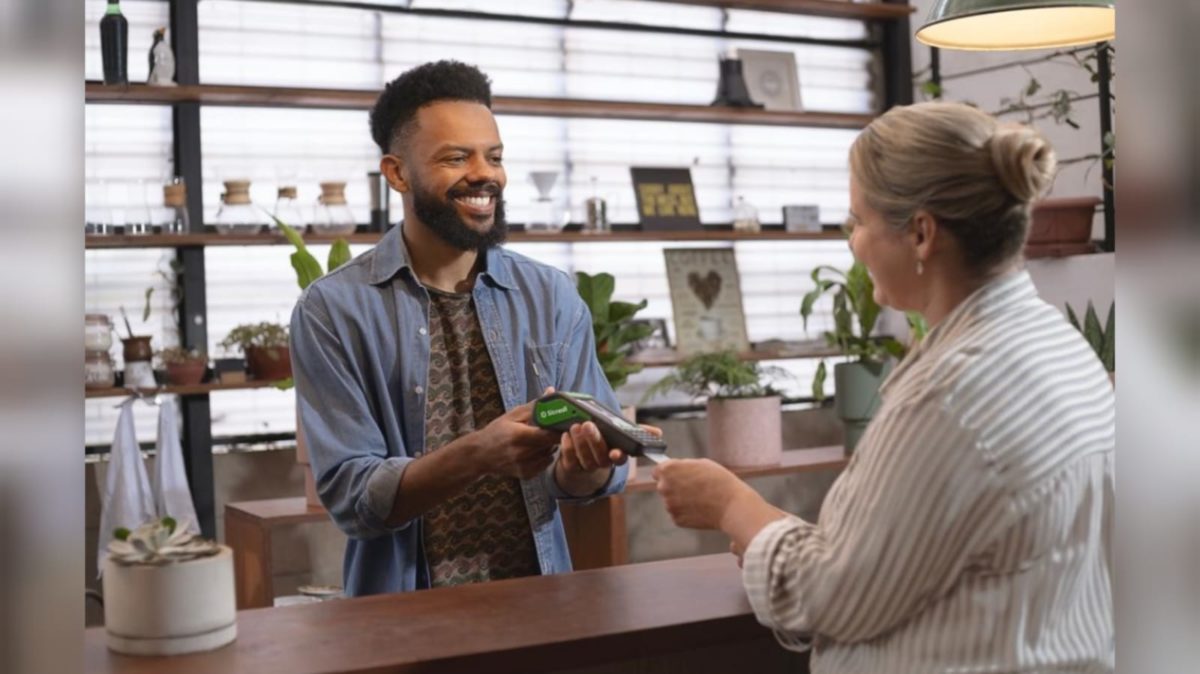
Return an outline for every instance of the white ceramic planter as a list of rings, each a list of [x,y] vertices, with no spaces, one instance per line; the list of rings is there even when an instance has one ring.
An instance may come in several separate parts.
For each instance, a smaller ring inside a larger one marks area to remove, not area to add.
[[[780,464],[782,457],[781,410],[781,397],[708,399],[707,407],[708,431],[708,457],[726,467],[750,467]]]
[[[160,566],[119,564],[106,558],[103,578],[105,617],[108,647],[113,651],[134,655],[172,655],[217,649],[235,640],[237,632],[233,556],[230,547],[221,546],[221,551],[213,556]]]

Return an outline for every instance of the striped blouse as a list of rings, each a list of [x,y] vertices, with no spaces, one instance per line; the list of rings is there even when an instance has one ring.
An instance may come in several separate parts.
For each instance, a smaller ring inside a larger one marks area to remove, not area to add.
[[[816,524],[790,517],[769,524],[753,540],[745,552],[743,582],[759,622],[773,629],[783,646],[799,650],[813,644],[813,672],[1113,672],[1112,552],[1115,422],[1113,389],[1096,355],[1056,309],[1041,300],[1027,273],[1021,270],[989,283],[956,307],[892,373],[881,390],[881,406],[845,470],[828,493]]]

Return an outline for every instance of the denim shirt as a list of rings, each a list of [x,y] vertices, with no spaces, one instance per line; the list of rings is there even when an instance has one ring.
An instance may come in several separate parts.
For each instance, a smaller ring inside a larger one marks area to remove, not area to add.
[[[416,277],[399,227],[395,227],[374,248],[311,284],[299,299],[291,320],[291,353],[300,426],[306,441],[320,499],[348,540],[343,567],[345,593],[351,596],[429,588],[429,575],[421,545],[421,518],[392,527],[387,524],[405,468],[424,451],[425,392],[429,387],[429,294]],[[548,387],[589,393],[615,410],[618,404],[595,356],[591,316],[567,274],[500,247],[487,252],[471,293],[506,411],[538,397]],[[538,476],[520,483],[542,574],[570,572],[572,565],[556,500],[584,500],[618,493],[624,486],[628,466],[616,467],[605,486],[586,499],[574,499],[557,485],[552,466]]]

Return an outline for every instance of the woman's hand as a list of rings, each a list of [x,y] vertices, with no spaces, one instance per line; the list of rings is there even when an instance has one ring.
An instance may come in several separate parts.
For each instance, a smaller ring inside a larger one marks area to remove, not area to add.
[[[757,494],[736,476],[725,468],[708,459],[670,460],[657,466],[652,473],[663,501],[676,526],[698,529],[720,529],[732,505],[737,499],[749,496],[759,498]]]

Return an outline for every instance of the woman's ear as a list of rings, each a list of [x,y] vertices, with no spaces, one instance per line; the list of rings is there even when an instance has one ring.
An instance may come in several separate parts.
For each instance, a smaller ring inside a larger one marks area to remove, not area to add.
[[[380,171],[385,177],[392,188],[398,192],[403,193],[409,192],[409,184],[405,176],[406,173],[404,161],[398,155],[390,154],[385,154],[380,161]]]
[[[914,215],[911,221],[909,234],[918,260],[923,261],[928,260],[932,252],[938,233],[938,224],[934,216],[924,209],[920,209]]]

